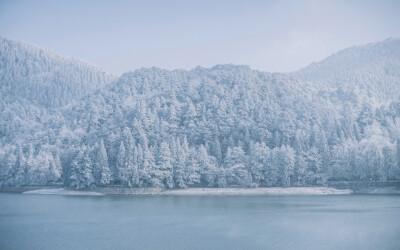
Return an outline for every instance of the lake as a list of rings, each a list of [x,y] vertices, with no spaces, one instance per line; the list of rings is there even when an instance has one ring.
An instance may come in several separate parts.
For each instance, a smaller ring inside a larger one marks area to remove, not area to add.
[[[311,196],[125,196],[121,195],[111,196],[79,196],[35,195],[0,193],[0,249],[400,249],[400,196],[392,195],[333,195]]]

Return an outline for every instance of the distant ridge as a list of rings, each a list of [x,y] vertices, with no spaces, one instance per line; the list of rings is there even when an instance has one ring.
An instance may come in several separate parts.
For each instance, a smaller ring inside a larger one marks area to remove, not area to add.
[[[115,79],[113,75],[105,72],[98,68],[90,65],[79,59],[75,58],[62,57],[48,50],[25,42],[13,41],[0,37],[0,79],[1,95],[11,101],[21,99],[28,100],[34,104],[46,107],[60,107],[84,96],[93,90],[101,87]]]

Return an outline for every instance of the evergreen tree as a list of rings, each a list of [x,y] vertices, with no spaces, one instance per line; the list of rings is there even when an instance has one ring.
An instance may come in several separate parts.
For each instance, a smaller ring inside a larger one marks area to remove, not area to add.
[[[320,155],[315,147],[312,147],[309,151],[307,157],[308,166],[306,179],[308,183],[312,185],[323,184],[325,180],[321,173],[322,164],[322,160]]]
[[[267,166],[268,162],[269,152],[269,148],[263,142],[261,143],[257,143],[251,142],[250,145],[250,155],[249,159],[250,171],[252,178],[254,184],[258,186],[259,185],[264,182],[264,172]]]
[[[163,185],[162,184],[156,176],[158,176],[158,170],[156,165],[155,162],[153,154],[149,148],[147,147],[143,147],[143,155],[142,176],[142,181],[148,185],[157,186],[155,187],[160,187]]]
[[[61,176],[62,170],[60,160],[57,152],[55,156],[48,152],[49,158],[49,171],[48,175],[50,175],[47,177],[50,183],[57,183],[59,180]]]
[[[282,186],[284,187],[288,187],[291,185],[291,181],[293,177],[294,171],[294,165],[295,155],[293,149],[289,146],[283,146],[279,152],[279,158],[280,168],[282,171]]]
[[[13,152],[10,152],[8,156],[6,162],[6,164],[3,170],[2,171],[2,184],[3,186],[8,185],[14,185],[14,175],[15,165],[17,161],[17,158]]]
[[[119,181],[124,184],[127,184],[129,178],[127,170],[126,161],[126,153],[125,146],[123,141],[121,141],[120,146],[118,152],[116,166],[117,172],[117,176]]]
[[[222,155],[221,146],[219,141],[218,136],[215,136],[212,144],[212,148],[211,155],[213,155],[217,160],[218,164],[222,164]]]
[[[217,160],[213,157],[209,155],[208,154],[205,146],[201,145],[200,146],[198,150],[199,156],[198,154],[200,173],[200,182],[204,185],[210,186],[211,187],[215,186],[215,183],[217,175]]]
[[[190,148],[188,154],[189,152],[186,162],[186,167],[185,176],[186,184],[190,186],[195,186],[199,184],[200,184],[200,169],[198,155],[196,148]]]
[[[389,178],[393,176],[392,173],[393,172],[392,169],[396,164],[394,154],[391,149],[388,145],[387,145],[383,147],[382,152],[383,156],[382,154],[384,160],[380,175],[381,177],[381,181],[387,181],[388,179]]]
[[[84,144],[80,149],[75,159],[72,163],[71,176],[70,175],[71,182],[71,186],[76,188],[78,189],[90,187],[94,184],[94,178],[92,172],[92,162],[89,155],[88,149]]]
[[[225,167],[227,174],[227,179],[228,185],[251,186],[252,181],[251,176],[246,167],[247,163],[247,158],[242,148],[240,147],[236,147],[230,148],[229,146],[224,162]]]
[[[60,180],[62,173],[62,166],[60,158],[59,153],[57,150],[54,157],[54,174],[55,180],[56,182]]]
[[[100,171],[99,170],[100,174],[98,183],[101,185],[107,185],[111,183],[113,179],[112,178],[112,173],[109,167],[107,152],[105,148],[103,140],[101,140],[100,143],[98,150],[97,158],[98,164],[97,162],[97,167]]]
[[[307,183],[307,163],[306,158],[303,154],[302,152],[298,152],[295,157],[295,166],[294,164],[295,171],[294,169],[296,180],[296,185],[301,186],[305,186]]]
[[[278,184],[279,176],[279,165],[278,152],[279,148],[276,147],[270,151],[268,162],[266,167],[264,171],[264,177],[266,186],[270,187],[273,186],[277,186],[281,184],[279,182]]]
[[[170,150],[168,143],[164,142],[162,142],[159,149],[158,158],[158,162],[159,176],[156,176],[160,181],[166,188],[173,188],[173,183],[174,185],[173,178],[173,168],[172,163],[173,159],[171,155]]]
[[[27,175],[26,166],[26,162],[25,157],[23,153],[21,145],[18,146],[18,147],[16,159],[17,160],[14,167],[15,179],[15,184],[18,186],[26,184],[26,173]]]
[[[176,187],[181,188],[185,188],[187,187],[185,181],[185,172],[186,160],[187,156],[186,153],[182,147],[180,143],[179,137],[178,139],[177,137],[176,150],[176,163],[174,167],[174,182]]]

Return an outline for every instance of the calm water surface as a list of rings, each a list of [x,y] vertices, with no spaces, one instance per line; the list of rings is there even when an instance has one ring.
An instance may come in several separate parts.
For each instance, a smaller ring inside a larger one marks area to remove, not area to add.
[[[31,195],[0,193],[0,249],[400,249],[400,196],[370,195],[310,196],[168,196],[143,196],[139,197],[127,196],[79,197],[75,196]]]

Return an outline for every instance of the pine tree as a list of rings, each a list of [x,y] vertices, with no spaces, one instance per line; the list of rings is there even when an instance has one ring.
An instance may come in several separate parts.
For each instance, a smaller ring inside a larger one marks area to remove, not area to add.
[[[90,187],[94,184],[94,178],[92,172],[92,163],[89,155],[88,148],[84,145],[80,147],[80,150],[75,159],[72,163],[71,175],[70,178],[71,182],[71,186],[76,188],[79,189]]]
[[[107,185],[111,183],[112,179],[112,173],[109,167],[107,152],[105,148],[103,140],[101,140],[100,143],[98,150],[98,159],[97,157],[98,163],[98,169],[100,169],[100,178],[98,183],[101,185]]]
[[[185,181],[185,173],[186,157],[187,159],[186,153],[182,147],[180,143],[179,137],[178,139],[177,137],[176,148],[176,163],[174,167],[174,182],[176,187],[181,188],[185,188],[187,187]]]
[[[191,148],[190,147],[188,156],[186,162],[185,181],[187,185],[191,186],[195,186],[199,184],[200,182],[200,168],[199,163],[198,154],[195,148]]]
[[[294,172],[293,171],[294,167],[294,163],[295,157],[293,149],[289,146],[283,146],[280,151],[279,161],[280,163],[280,167],[282,170],[282,186],[285,187],[289,187],[291,184],[291,180],[293,176]]]
[[[126,159],[126,153],[125,146],[123,141],[121,141],[120,146],[118,152],[116,165],[118,180],[122,183],[126,184],[128,180],[127,176]]]
[[[228,185],[251,186],[252,181],[251,176],[249,172],[246,167],[247,163],[247,158],[242,148],[240,147],[236,147],[230,148],[229,146],[224,162],[225,167],[227,174],[227,179]]]
[[[161,187],[162,185],[158,178],[153,178],[157,175],[156,173],[158,169],[157,168],[152,151],[147,147],[143,147],[143,159],[142,174],[141,174],[143,179],[142,180],[143,182],[153,186]]]
[[[95,183],[92,171],[92,162],[88,151],[87,149],[84,155],[82,169],[83,175],[82,173],[83,179],[83,183],[85,187],[90,187]]]
[[[170,150],[168,143],[164,142],[162,142],[159,149],[158,156],[158,165],[159,175],[154,178],[158,178],[163,185],[167,188],[173,188],[173,183],[174,185],[173,178],[173,168],[172,163],[173,159],[171,155]]]
[[[16,162],[17,162],[17,158],[13,152],[10,152],[7,158],[5,167],[2,172],[2,185],[14,185],[14,176],[13,178]]]
[[[296,185],[300,186],[304,186],[306,185],[307,177],[307,163],[306,158],[303,154],[303,152],[298,152],[295,157],[294,173],[296,181],[295,180]]]
[[[78,189],[84,186],[83,183],[81,169],[81,164],[83,164],[83,153],[84,152],[80,151],[72,163],[71,168],[71,177],[70,175],[71,184],[69,184],[73,187],[75,187]]]
[[[54,157],[51,153],[49,156],[50,156],[50,162],[49,160],[50,165],[49,174],[49,181],[52,183],[57,183],[61,177],[62,171],[62,169],[60,159],[58,153],[57,151]]]
[[[137,155],[135,142],[132,135],[131,130],[127,127],[125,127],[122,134],[125,148],[125,168],[123,176],[123,182],[128,184],[130,186],[136,186],[139,184],[138,175]]]
[[[27,178],[27,184],[31,184],[32,182],[33,177],[32,176],[36,166],[35,167],[34,149],[32,144],[30,144],[29,147],[28,157],[26,160]]]
[[[195,127],[196,123],[196,119],[197,115],[196,109],[194,105],[190,99],[188,97],[187,101],[187,105],[185,114],[184,119],[184,126],[189,130]]]
[[[384,162],[383,163],[383,167],[381,170],[380,177],[381,175],[381,181],[385,181],[385,182],[391,177],[392,173],[392,169],[395,165],[395,161],[394,152],[392,152],[392,149],[387,145],[385,146],[384,146],[382,150],[383,158]]]
[[[198,150],[198,154],[200,173],[200,181],[202,185],[206,185],[210,187],[215,186],[215,183],[217,175],[217,162],[215,158],[209,155],[208,154],[205,146],[201,145],[200,146]]]
[[[255,185],[260,185],[264,180],[265,179],[264,172],[267,166],[267,163],[269,155],[269,149],[265,144],[264,142],[260,143],[256,143],[252,142],[250,144],[250,153],[249,162],[250,172],[252,176],[252,179]]]
[[[228,185],[227,180],[227,175],[226,171],[223,166],[222,167],[221,166],[217,172],[217,175],[216,186],[220,188],[226,187]]]
[[[218,164],[222,164],[222,155],[221,146],[219,140],[217,136],[215,136],[213,141],[212,146],[211,154],[217,159],[218,163]]]
[[[147,169],[145,169],[144,153],[143,152],[141,144],[139,144],[137,148],[137,156],[138,168],[139,180],[139,184],[137,184],[141,187],[148,185],[149,185],[149,182],[150,176]]]
[[[280,148],[276,147],[270,151],[268,162],[267,165],[264,171],[264,177],[265,183],[268,187],[273,186],[277,186],[281,183],[278,184],[279,176],[279,168],[278,151],[279,149]]]
[[[320,155],[315,147],[312,147],[309,151],[307,157],[308,166],[307,173],[307,177],[306,179],[308,184],[315,185],[324,183],[324,178],[321,173],[322,164],[322,160]]]
[[[18,186],[26,184],[26,176],[27,172],[26,167],[26,162],[25,157],[23,153],[21,145],[19,145],[18,148],[17,153],[17,157],[16,155],[17,160],[14,167],[15,168],[14,172],[16,173],[15,176],[15,184]]]
[[[138,153],[137,148],[134,144],[131,160],[132,167],[130,168],[131,170],[131,179],[132,185],[137,186],[139,186],[140,181],[139,178],[139,172],[138,157]]]
[[[59,153],[57,150],[54,158],[55,162],[55,173],[56,181],[57,181],[61,178],[63,169],[62,168],[61,160],[60,159]]]

